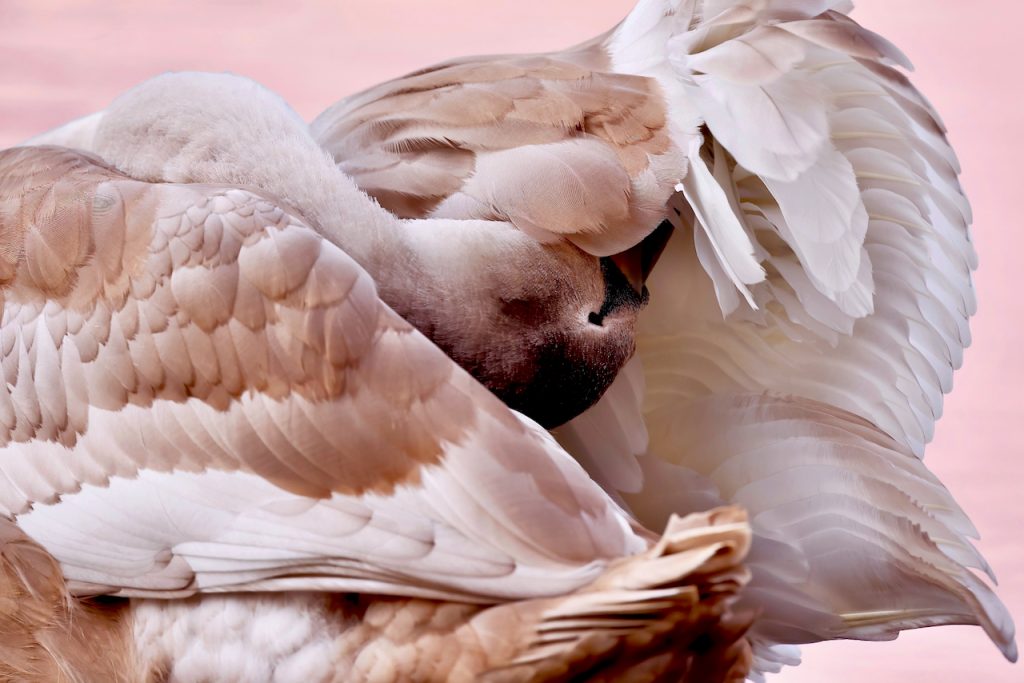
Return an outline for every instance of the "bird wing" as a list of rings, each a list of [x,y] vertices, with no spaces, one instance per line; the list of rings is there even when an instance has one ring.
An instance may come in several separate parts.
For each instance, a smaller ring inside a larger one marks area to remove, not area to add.
[[[631,76],[630,89],[658,94],[670,151],[646,155],[649,171],[676,190],[660,213],[678,227],[649,280],[650,304],[640,318],[636,357],[594,408],[555,432],[561,442],[605,488],[635,509],[644,523],[658,529],[668,510],[697,510],[740,499],[751,506],[759,565],[751,589],[765,612],[755,630],[763,643],[797,643],[837,637],[882,638],[914,625],[980,622],[1008,656],[1014,656],[1013,627],[1005,609],[968,567],[986,567],[967,539],[976,532],[940,484],[919,461],[970,338],[968,320],[976,308],[970,274],[977,263],[968,228],[972,214],[958,181],[959,166],[938,114],[898,68],[910,64],[894,45],[850,20],[847,0],[642,0],[621,25],[588,46],[548,57],[586,66],[608,83]],[[499,205],[505,221],[533,199],[593,224],[586,191],[567,192],[550,178],[573,176],[554,164],[531,185],[517,167],[481,164],[492,145],[511,156],[521,147],[552,145],[557,121],[587,120],[548,113],[541,129],[511,124],[517,102],[508,89],[524,77],[509,66],[527,58],[488,57],[447,64],[393,82],[337,105],[314,123],[314,132],[344,169],[399,214],[405,205],[374,189],[378,171],[390,192],[413,198],[417,211],[473,216]],[[534,111],[561,112],[565,93],[549,79],[530,78]],[[735,468],[753,448],[766,465],[752,470],[773,495],[747,496]],[[792,648],[758,648],[762,670],[791,660]],[[606,194],[616,169],[566,162],[596,171],[585,179]],[[429,105],[449,98],[457,114],[433,116]],[[790,429],[801,454],[773,447]],[[416,157],[422,148],[440,149],[429,165]],[[433,180],[442,159],[459,161],[456,172],[447,167]],[[541,236],[532,219],[519,226]],[[702,466],[688,460],[710,452]]]
[[[907,61],[890,43],[844,16],[849,3],[772,0],[645,0],[608,39],[613,69],[656,79],[666,94],[677,145],[689,151],[689,174],[670,203],[677,230],[649,280],[651,304],[641,316],[637,356],[631,373],[620,377],[597,406],[559,431],[559,439],[611,490],[620,492],[644,523],[656,529],[666,509],[689,510],[732,501],[749,505],[755,533],[753,595],[766,610],[754,632],[769,642],[794,643],[835,637],[890,638],[901,628],[940,623],[980,623],[1008,657],[1016,657],[1012,622],[1004,607],[967,567],[986,567],[965,537],[977,534],[941,485],[914,456],[921,457],[970,338],[968,319],[976,308],[970,275],[977,263],[969,232],[971,212],[958,181],[959,167],[938,114],[899,69]],[[760,654],[787,658],[785,648]]]
[[[784,329],[785,344],[771,338],[767,345],[805,366],[769,382],[773,388],[822,400],[861,415],[921,454],[970,337],[967,320],[976,308],[970,275],[977,262],[969,236],[970,209],[957,180],[959,167],[936,112],[895,66],[908,63],[898,48],[844,16],[849,4],[839,0],[798,3],[782,0],[643,0],[616,30],[581,47],[552,55],[479,57],[452,61],[392,81],[341,101],[316,118],[311,130],[342,170],[393,213],[410,217],[481,218],[511,222],[542,240],[565,236],[600,256],[632,246],[667,216],[694,239],[699,269],[709,275],[719,307],[696,310],[685,293],[702,286],[689,263],[662,264],[660,289],[647,316],[658,333],[695,320],[730,334],[734,320],[765,337]],[[833,346],[849,363],[837,366]],[[662,203],[675,188],[670,211]]]
[[[313,137],[334,156],[339,168],[390,211],[405,218],[472,218],[507,221],[543,242],[566,238],[590,253],[602,256],[620,252],[640,241],[663,221],[664,204],[669,196],[680,161],[668,133],[663,100],[656,82],[648,78],[613,73],[603,67],[607,58],[594,45],[552,56],[480,57],[449,62],[391,81],[336,103],[312,123]]]
[[[541,428],[512,412],[378,299],[372,279],[349,257],[272,198],[229,186],[137,182],[93,157],[54,147],[23,147],[0,152],[0,273],[3,301],[0,419],[0,511],[56,557],[76,592],[168,597],[207,591],[325,589],[484,601],[558,594],[593,580],[610,560],[648,547],[626,516]]]
[[[979,623],[1009,658],[1015,656],[1014,629],[1011,616],[976,570],[995,580],[991,569],[969,540],[978,533],[946,488],[911,452],[865,420],[833,406],[795,397],[737,393],[664,403],[647,413],[651,449],[638,460],[645,482],[638,492],[622,494],[628,507],[651,528],[660,528],[671,512],[712,507],[728,501],[748,509],[756,538],[748,562],[754,578],[744,595],[747,603],[762,610],[751,636],[759,643],[799,643],[840,637],[874,640],[893,639],[900,630],[932,625]]]
[[[760,369],[743,364],[741,375],[761,375],[772,389],[824,401],[866,417],[920,456],[970,338],[968,319],[976,308],[970,273],[977,264],[968,228],[972,213],[958,181],[959,166],[937,113],[896,67],[907,60],[888,41],[861,27],[835,9],[845,3],[793,3],[780,1],[714,2],[642,2],[609,42],[615,68],[656,77],[676,108],[674,115],[698,120],[690,145],[691,172],[673,201],[673,216],[687,234],[692,222],[697,259],[712,281],[721,312],[711,309],[682,315],[694,285],[691,263],[664,262],[658,270],[663,277],[649,314],[653,334],[668,334],[703,325],[712,336],[749,332]],[[750,269],[729,254],[747,253],[765,273],[761,282],[730,276]],[[651,60],[651,41],[663,41],[659,60]],[[723,242],[751,245],[749,250],[721,247]],[[753,305],[742,306],[737,283]],[[676,306],[669,314],[661,314],[658,306]]]

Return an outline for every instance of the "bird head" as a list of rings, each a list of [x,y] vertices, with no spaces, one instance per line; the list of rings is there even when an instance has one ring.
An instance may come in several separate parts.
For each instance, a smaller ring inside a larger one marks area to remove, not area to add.
[[[568,421],[597,401],[635,350],[636,319],[649,298],[644,283],[672,230],[667,222],[634,247],[610,256],[598,257],[567,241],[542,242],[506,223],[493,221],[408,221],[407,255],[389,258],[369,267],[383,299],[508,405],[550,428]],[[396,267],[398,262],[417,264],[414,268]]]

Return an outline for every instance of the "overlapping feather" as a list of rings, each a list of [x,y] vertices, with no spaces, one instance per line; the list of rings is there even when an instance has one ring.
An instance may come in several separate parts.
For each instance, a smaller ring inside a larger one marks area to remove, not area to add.
[[[679,227],[649,283],[652,304],[641,320],[638,355],[645,374],[644,423],[632,423],[630,441],[650,440],[648,449],[617,456],[642,466],[643,488],[630,476],[625,500],[650,525],[675,510],[741,500],[755,511],[754,580],[748,596],[765,609],[758,631],[757,666],[767,671],[795,660],[790,644],[834,637],[890,638],[898,629],[937,623],[980,622],[1008,657],[1015,657],[1012,621],[989,589],[967,567],[988,568],[964,536],[975,532],[944,489],[911,455],[921,456],[970,338],[967,321],[975,306],[970,273],[977,263],[969,237],[970,210],[957,180],[958,166],[937,113],[894,66],[909,66],[899,49],[845,17],[849,2],[642,1],[609,41],[614,67],[658,79],[678,117],[696,174],[672,202]],[[798,412],[805,398],[868,420],[863,428],[844,428],[843,446],[814,427],[834,418],[810,413],[803,422],[772,425],[765,412],[782,405]],[[870,486],[857,468],[888,437],[893,455],[875,462]],[[616,385],[592,411],[606,423],[626,394]],[[809,469],[795,460],[817,451],[841,459],[841,466]],[[906,605],[886,587],[862,583],[880,572],[904,588]],[[763,280],[747,282],[735,273],[755,265],[765,270]],[[750,411],[724,407],[731,400],[749,401]],[[740,250],[718,248],[727,233]],[[751,483],[738,488],[728,482],[741,473]],[[706,187],[706,166],[713,167],[715,187]],[[758,474],[760,467],[775,460],[778,471]],[[808,437],[798,444],[787,441],[805,429]],[[909,479],[892,467],[913,471]]]

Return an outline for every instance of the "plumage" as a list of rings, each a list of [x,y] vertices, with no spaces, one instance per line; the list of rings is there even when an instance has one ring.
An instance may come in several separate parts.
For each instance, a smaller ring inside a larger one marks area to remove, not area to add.
[[[657,582],[647,590],[630,564],[657,539],[639,526],[535,422],[510,410],[383,302],[370,275],[324,234],[347,229],[344,222],[401,235],[402,224],[361,195],[308,143],[315,163],[338,184],[316,206],[343,208],[344,213],[308,219],[268,192],[272,175],[249,176],[249,187],[177,182],[233,179],[135,146],[118,148],[133,121],[146,130],[151,122],[113,109],[104,114],[96,145],[120,167],[163,182],[138,181],[91,154],[58,147],[23,147],[0,152],[1,223],[9,227],[3,329],[12,333],[5,357],[12,416],[0,453],[4,513],[58,562],[71,594],[181,599],[197,593],[291,591],[356,592],[484,605],[514,601],[518,621],[543,624],[554,607],[560,619],[599,608],[605,622],[567,621],[579,634],[536,651],[527,629],[516,642],[490,637],[526,673],[568,657],[572,666],[594,666],[608,647],[591,648],[593,637],[616,643],[614,620],[637,600],[646,613],[685,616],[676,627],[652,620],[656,633],[718,634],[731,657],[704,664],[745,670],[744,618],[731,616],[732,597],[746,579],[738,565],[745,553],[747,528],[740,513],[722,513],[732,560],[720,562],[718,518],[686,522],[653,549]],[[123,633],[117,644],[140,658],[125,671],[144,678],[164,666],[157,654]],[[689,585],[688,575],[715,558],[701,575],[720,576],[725,590],[703,601]],[[312,197],[309,174],[303,181],[278,186],[293,201]],[[121,607],[117,617],[142,629],[145,612]],[[271,99],[262,116],[271,124],[290,113]],[[658,655],[665,641],[648,638],[636,657]],[[212,80],[252,92],[247,81],[214,76]],[[497,660],[459,669],[466,676],[500,664]],[[184,77],[174,87],[209,86],[205,79]],[[687,668],[698,655],[681,653],[671,666]],[[482,648],[469,626],[473,657]],[[610,590],[609,604],[592,601]],[[117,130],[105,144],[105,126]]]
[[[957,181],[958,165],[935,110],[894,66],[910,66],[898,48],[848,19],[846,3],[729,2],[653,0],[640,3],[621,25],[600,40],[610,70],[653,79],[663,93],[669,139],[684,159],[678,167],[658,166],[659,177],[678,183],[664,215],[677,224],[676,234],[650,280],[651,304],[640,317],[636,366],[644,369],[647,391],[639,396],[618,383],[586,414],[558,431],[562,441],[605,487],[620,493],[645,523],[656,527],[661,516],[641,514],[645,508],[696,509],[728,499],[720,481],[663,469],[653,457],[675,462],[682,444],[660,445],[650,434],[684,418],[692,404],[715,396],[771,394],[772,400],[809,399],[858,416],[920,457],[970,338],[967,321],[975,306],[969,273],[977,265],[969,234],[970,210]],[[974,578],[959,572],[958,585],[948,585],[960,607],[935,594],[937,620],[980,620],[1010,657],[1015,651],[1005,610],[991,601],[972,598]],[[867,637],[863,628],[835,621],[836,608],[818,606],[819,620],[773,628],[773,642],[804,642],[826,637]],[[335,105],[313,127],[341,168],[358,156],[340,134],[360,98]],[[819,532],[863,522],[855,505],[819,518]],[[708,420],[693,438],[707,440],[714,430],[738,430],[760,418],[747,415],[719,424]],[[913,621],[879,613],[871,637],[890,634]],[[775,480],[781,491],[798,491],[804,476],[798,470]],[[762,623],[784,623],[781,600],[770,600]],[[961,544],[950,551],[958,562],[979,565],[976,553]],[[835,595],[861,591],[836,583],[821,589]],[[901,566],[892,549],[877,555],[880,562]],[[899,514],[929,528],[929,521],[908,509]],[[381,88],[401,92],[402,79]],[[774,656],[762,647],[766,667]],[[509,131],[509,138],[534,143]],[[965,524],[945,519],[963,532]]]
[[[672,189],[665,172],[680,161],[670,146],[665,113],[656,85],[649,80],[607,72],[605,56],[593,46],[557,56],[519,56],[457,60],[348,98],[323,113],[312,125],[313,134],[335,156],[339,167],[386,208],[402,216],[475,218],[506,221],[542,240],[548,232],[563,235],[586,251],[603,256],[626,250],[658,226],[664,203]],[[444,164],[449,173],[435,178],[433,173]],[[459,159],[458,166],[448,165],[448,159]]]
[[[740,680],[749,662],[749,651],[741,637],[750,617],[722,612],[746,577],[735,561],[745,552],[742,515],[733,510],[672,522],[671,549],[663,542],[644,554],[642,563],[628,561],[616,565],[605,577],[569,599],[537,599],[488,607],[413,599],[307,593],[217,596],[181,601],[137,601],[133,607],[135,639],[143,656],[141,670],[163,670],[174,679],[245,677],[259,680],[275,677],[291,680],[355,681],[394,680],[451,681],[553,681],[582,676],[592,680],[648,680],[659,677],[682,681]],[[233,645],[222,649],[215,660],[201,643],[228,638],[246,646],[239,652]],[[665,578],[689,574],[690,586],[663,588]],[[671,656],[649,657],[649,652],[669,652]],[[253,658],[250,645],[266,655]],[[707,596],[698,602],[698,590]]]
[[[215,620],[330,624],[325,636],[306,636],[299,659],[271,653],[260,664],[287,678],[332,680],[324,662],[367,680],[490,675],[502,680],[569,677],[603,666],[614,679],[734,680],[799,662],[797,644],[832,638],[888,639],[907,627],[979,623],[1008,658],[1016,658],[1012,619],[979,573],[994,574],[970,541],[978,532],[921,459],[966,346],[973,312],[971,214],[940,117],[900,70],[910,65],[899,49],[846,16],[853,6],[841,0],[643,0],[608,34],[560,53],[459,58],[344,98],[307,127],[280,99],[245,79],[207,74],[166,75],[131,90],[103,111],[0,154],[0,275],[3,279],[2,364],[9,391],[0,391],[0,505],[57,562],[74,593],[140,596],[127,615],[141,675],[216,676],[200,642],[219,637]],[[704,659],[682,646],[695,633],[716,645]],[[362,592],[353,605],[300,592]]]
[[[60,567],[56,561],[22,532],[16,525],[5,519],[0,522],[0,656],[0,679],[13,681],[104,680],[117,681],[130,680],[121,674],[132,669],[133,659],[127,636],[127,624],[119,607],[96,601],[74,601],[66,593]]]
[[[291,494],[329,501],[373,493],[389,496],[415,482],[430,489],[482,484],[495,475],[479,463],[469,469],[451,460],[452,476],[422,472],[463,452],[471,458],[476,439],[519,442],[517,473],[524,491],[549,499],[571,527],[551,546],[522,545],[516,537],[535,539],[536,534],[520,527],[524,520],[504,514],[479,528],[507,528],[510,543],[544,565],[561,557],[582,569],[589,561],[639,549],[643,542],[628,531],[620,513],[606,503],[569,460],[561,466],[531,465],[522,448],[535,441],[539,455],[551,447],[499,405],[474,383],[437,350],[379,302],[372,281],[354,262],[309,228],[256,194],[227,189],[137,183],[76,153],[44,148],[26,148],[4,153],[5,196],[20,200],[4,216],[31,215],[40,217],[26,227],[26,236],[76,230],[86,253],[101,250],[87,211],[99,187],[123,200],[124,241],[142,244],[133,231],[149,233],[152,258],[144,250],[117,265],[161,280],[152,297],[166,291],[168,327],[156,337],[159,359],[184,358],[160,386],[141,387],[130,350],[134,343],[109,314],[97,322],[109,330],[88,360],[70,358],[86,375],[87,429],[71,431],[55,419],[71,401],[45,373],[47,365],[60,372],[56,348],[22,336],[22,357],[12,391],[17,424],[6,448],[31,440],[38,481],[19,504],[5,499],[4,509],[46,546],[47,530],[67,515],[87,517],[93,499],[118,490],[118,505],[173,496],[175,478],[164,480],[157,473],[174,471],[180,457],[191,459],[207,471],[189,486],[196,504],[234,486],[231,473],[265,478],[268,488],[235,513],[244,526],[248,509]],[[13,279],[5,305],[7,316],[18,316],[22,300],[40,289],[62,293],[55,301],[69,307],[83,295],[78,289],[112,278],[101,262],[74,256],[70,267],[50,271],[48,280],[29,267]],[[241,391],[232,395],[224,388],[210,334],[214,328],[244,327],[228,303],[242,300],[263,307],[262,326],[251,330],[238,354],[265,360],[242,369]],[[61,225],[19,187],[39,187],[53,167],[61,173],[68,164],[74,168],[74,188],[52,200],[75,222]],[[67,478],[62,461],[86,458],[99,459],[108,485],[95,491]],[[151,590],[145,575],[97,575],[91,560],[83,560],[82,581],[144,593]],[[428,539],[446,535],[463,523],[481,521],[485,509],[504,507],[485,498],[474,504],[475,515],[447,520],[444,508],[427,527]],[[62,552],[50,545],[70,580],[78,580],[75,548],[87,543],[64,530]],[[172,516],[148,524],[171,550],[192,537],[174,538],[185,522]],[[125,296],[130,282],[121,279],[90,305],[108,311]],[[110,538],[110,553],[123,552],[114,527],[101,534],[90,528],[93,546]],[[211,208],[201,225],[181,219],[194,204]],[[203,579],[186,573],[172,590],[192,592]],[[516,511],[517,486],[498,489]],[[183,502],[159,514],[179,509],[192,520],[200,519]],[[28,508],[34,502],[54,502],[59,495],[62,503],[52,508]],[[204,259],[202,245],[213,238],[221,241]],[[364,515],[387,514],[385,507],[361,507]],[[285,524],[303,526],[302,517],[291,516]],[[400,424],[389,416],[396,410],[406,415]],[[232,534],[235,522],[228,518],[223,533]],[[371,465],[358,454],[377,453]],[[153,305],[145,299],[132,302],[141,308]],[[569,504],[564,488],[576,490]],[[230,229],[237,239],[222,239]]]

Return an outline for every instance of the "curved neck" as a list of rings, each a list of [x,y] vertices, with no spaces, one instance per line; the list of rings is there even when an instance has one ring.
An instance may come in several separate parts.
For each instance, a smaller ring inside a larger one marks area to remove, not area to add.
[[[278,95],[245,78],[226,74],[176,73],[153,78],[118,98],[101,116],[91,150],[134,179],[157,182],[230,184],[258,191],[287,207],[375,275],[385,255],[402,251],[406,227],[358,188],[311,136],[308,126]]]

